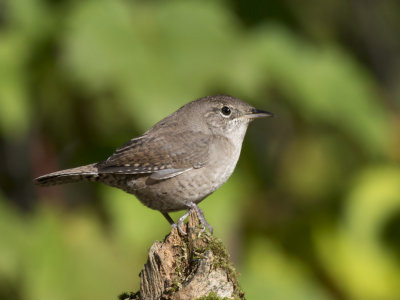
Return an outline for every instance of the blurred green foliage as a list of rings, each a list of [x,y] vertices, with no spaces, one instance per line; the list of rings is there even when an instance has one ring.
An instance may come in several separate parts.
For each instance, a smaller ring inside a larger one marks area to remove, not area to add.
[[[144,263],[149,246],[169,231],[169,226],[159,213],[144,207],[131,195],[99,184],[82,184],[38,190],[32,186],[32,178],[47,172],[105,159],[115,149],[188,101],[208,94],[227,93],[275,113],[276,118],[251,124],[237,171],[225,185],[201,204],[217,235],[225,241],[242,274],[241,281],[249,299],[400,299],[400,88],[400,45],[397,38],[400,31],[400,6],[395,0],[386,0],[366,5],[361,1],[268,1],[155,1],[95,0],[84,1],[6,0],[0,3],[0,184],[0,299],[115,299],[122,291],[138,289],[138,273]]]

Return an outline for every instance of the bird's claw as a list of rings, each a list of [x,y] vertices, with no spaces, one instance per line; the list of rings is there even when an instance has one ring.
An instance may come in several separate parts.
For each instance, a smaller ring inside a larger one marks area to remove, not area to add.
[[[201,232],[199,233],[203,233],[205,230],[207,226],[211,234],[213,234],[213,228],[206,220],[203,212],[195,203],[191,203],[190,206],[190,208],[194,209],[196,212],[201,224],[202,228]]]
[[[179,232],[183,235],[187,235],[187,233],[182,229],[184,225],[184,220],[188,217],[189,213],[189,209],[183,216],[178,219],[177,225]]]
[[[184,236],[188,234],[184,230],[184,223],[185,219],[189,216],[190,210],[193,209],[196,213],[201,224],[202,229],[199,233],[199,234],[203,233],[207,227],[212,235],[213,233],[213,228],[206,220],[204,216],[203,211],[193,202],[188,205],[190,207],[189,208],[183,216],[179,218],[177,223],[175,224],[171,218],[167,213],[163,213],[163,214],[170,223],[172,227],[173,228],[177,228],[180,234]]]

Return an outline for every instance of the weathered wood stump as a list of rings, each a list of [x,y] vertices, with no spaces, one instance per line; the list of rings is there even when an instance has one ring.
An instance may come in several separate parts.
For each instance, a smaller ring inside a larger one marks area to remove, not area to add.
[[[211,235],[207,231],[202,232],[196,213],[191,210],[188,223],[183,226],[188,235],[181,236],[176,228],[172,229],[171,233],[161,242],[156,241],[151,247],[148,254],[148,259],[143,269],[140,273],[140,291],[136,293],[125,293],[119,297],[124,300],[132,299],[151,300],[161,299],[165,300],[206,299],[245,299],[244,295],[239,286],[235,269],[230,261],[228,253],[220,240]]]

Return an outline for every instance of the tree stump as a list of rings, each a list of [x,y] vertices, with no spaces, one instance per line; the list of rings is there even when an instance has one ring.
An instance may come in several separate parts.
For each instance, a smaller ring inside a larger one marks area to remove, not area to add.
[[[148,254],[148,259],[143,269],[140,273],[140,291],[136,293],[125,293],[120,296],[121,300],[135,299],[148,300],[161,299],[165,300],[208,299],[245,299],[244,295],[239,286],[235,269],[230,261],[228,252],[219,239],[202,230],[196,213],[191,210],[188,223],[184,225],[184,229],[188,234],[184,236],[180,235],[177,229],[173,228],[170,234],[166,236],[163,242],[156,241],[151,247]]]

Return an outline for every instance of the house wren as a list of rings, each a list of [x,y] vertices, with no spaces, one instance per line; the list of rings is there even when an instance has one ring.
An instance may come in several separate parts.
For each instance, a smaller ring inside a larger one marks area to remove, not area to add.
[[[207,223],[202,212],[197,204],[221,186],[231,175],[237,163],[246,131],[249,124],[253,119],[273,116],[269,112],[258,110],[246,103],[236,98],[225,95],[217,95],[202,98],[189,103],[179,109],[156,124],[142,135],[131,140],[117,150],[107,160],[100,162],[47,174],[35,179],[35,183],[42,186],[54,185],[82,181],[98,181],[110,186],[116,187],[136,196],[144,205],[161,212],[172,226],[177,226],[182,234],[181,226],[188,213],[181,217],[176,225],[167,212],[195,209],[202,224],[204,231],[206,225],[212,233],[212,227]]]

